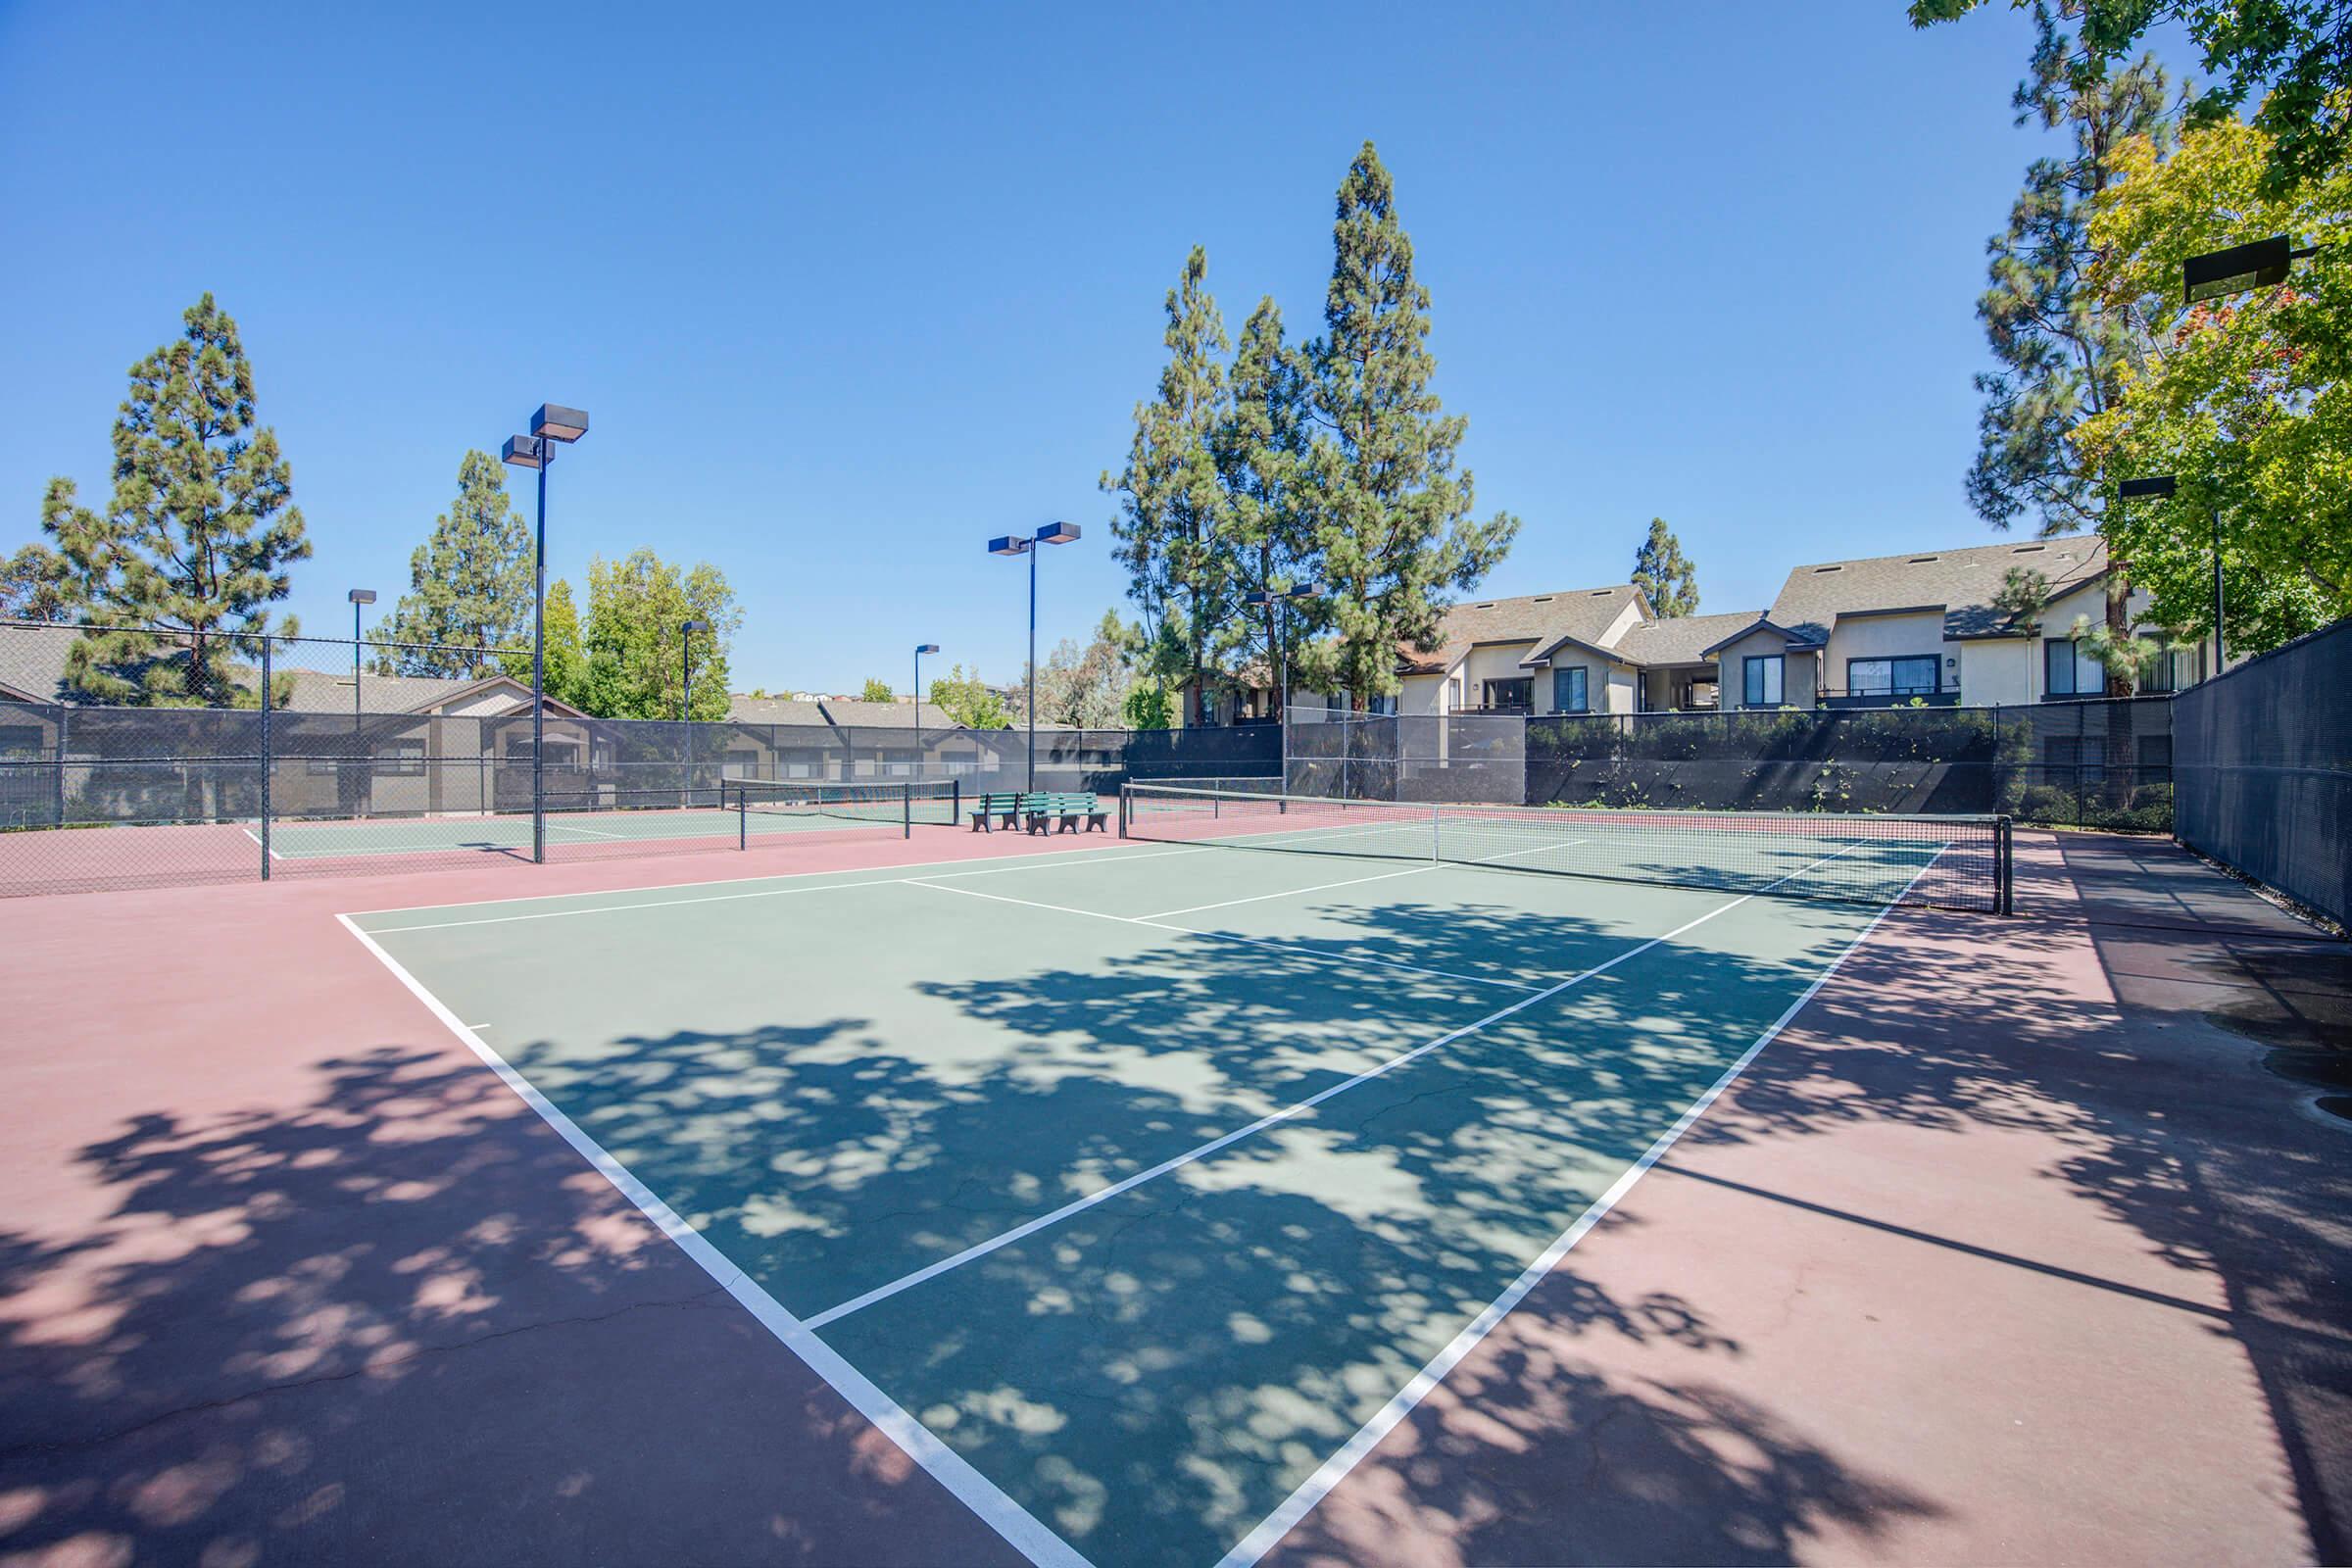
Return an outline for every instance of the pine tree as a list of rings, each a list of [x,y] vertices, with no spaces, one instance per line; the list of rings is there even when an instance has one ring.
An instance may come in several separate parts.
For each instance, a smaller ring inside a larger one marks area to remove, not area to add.
[[[1142,609],[1153,672],[1188,681],[1197,713],[1203,706],[1210,640],[1231,612],[1236,595],[1223,535],[1228,519],[1211,444],[1226,412],[1225,368],[1220,358],[1231,347],[1216,303],[1205,286],[1205,250],[1194,247],[1179,283],[1166,294],[1164,343],[1171,353],[1153,400],[1136,405],[1130,455],[1118,474],[1102,473],[1100,488],[1122,498],[1112,526],[1118,559],[1130,571],[1130,595]]]
[[[259,702],[251,675],[253,645],[235,634],[295,629],[290,617],[273,628],[269,607],[290,593],[288,566],[312,554],[299,509],[291,507],[290,471],[272,429],[257,426],[253,376],[235,325],[207,293],[185,313],[183,333],[135,366],[114,430],[113,497],[104,514],[76,503],[73,480],[52,478],[44,498],[41,521],[64,559],[73,602],[97,631],[86,632],[68,649],[67,682],[86,697],[108,704],[172,706]]]
[[[1454,466],[1467,420],[1440,415],[1441,402],[1428,388],[1436,364],[1427,348],[1429,293],[1414,277],[1411,245],[1396,214],[1393,184],[1371,142],[1365,142],[1338,191],[1334,264],[1325,309],[1327,335],[1310,346],[1315,413],[1321,424],[1309,466],[1316,547],[1327,596],[1324,607],[1338,635],[1336,674],[1359,710],[1371,696],[1396,692],[1398,644],[1432,644],[1448,588],[1472,588],[1504,557],[1519,525],[1507,513],[1473,521],[1473,474]]]
[[[59,623],[73,618],[74,611],[72,581],[66,561],[55,552],[38,543],[27,544],[0,563],[0,618]]]
[[[1281,312],[1271,297],[1262,298],[1245,325],[1232,369],[1228,412],[1211,440],[1217,474],[1224,492],[1230,570],[1241,591],[1274,593],[1310,584],[1315,576],[1315,546],[1306,481],[1312,435],[1309,378],[1303,355],[1286,343]],[[1252,645],[1264,651],[1269,681],[1286,672],[1293,683],[1320,684],[1302,657],[1324,618],[1319,597],[1259,608],[1254,621],[1237,617],[1218,644],[1220,659],[1237,663],[1240,651]],[[1289,699],[1284,691],[1276,696],[1277,707]]]
[[[531,531],[505,489],[504,466],[491,455],[475,449],[465,454],[458,474],[458,494],[449,512],[437,517],[431,536],[411,555],[412,588],[396,604],[386,640],[415,646],[397,651],[386,661],[397,673],[453,677],[480,673],[489,651],[528,645],[531,627],[533,570]]]
[[[2116,153],[2132,137],[2166,137],[2166,76],[2149,55],[2113,76],[2078,49],[2050,3],[2035,5],[2036,42],[2030,74],[2012,95],[2018,122],[2065,130],[2072,142],[2065,157],[2034,160],[2004,233],[1988,243],[1990,285],[1978,305],[1999,369],[1978,374],[1974,383],[1985,401],[1980,416],[1980,452],[1966,483],[1972,506],[1996,530],[2030,515],[2045,536],[2102,526],[2106,486],[2075,443],[2079,426],[2115,406],[2142,337],[2127,314],[2107,308],[2092,279],[2106,261],[2088,232],[2093,205],[2114,181]],[[2113,637],[2128,637],[2128,584],[2120,564],[2110,560],[2105,619]],[[2130,673],[2118,674],[2120,694],[2131,692]]]
[[[1663,619],[1695,614],[1700,602],[1694,565],[1684,556],[1678,539],[1662,518],[1653,517],[1645,541],[1638,548],[1631,581],[1642,591],[1655,614]]]

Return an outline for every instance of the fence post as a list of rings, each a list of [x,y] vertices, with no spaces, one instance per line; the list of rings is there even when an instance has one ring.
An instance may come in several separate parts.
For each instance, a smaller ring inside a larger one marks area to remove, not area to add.
[[[53,791],[54,803],[54,827],[63,828],[67,820],[67,790],[66,783],[70,745],[69,739],[71,705],[60,703],[58,709],[55,782]]]
[[[262,634],[261,680],[261,717],[259,801],[260,810],[258,837],[261,849],[261,876],[264,881],[271,876],[271,777],[273,769],[272,723],[273,698],[272,638],[266,632]]]

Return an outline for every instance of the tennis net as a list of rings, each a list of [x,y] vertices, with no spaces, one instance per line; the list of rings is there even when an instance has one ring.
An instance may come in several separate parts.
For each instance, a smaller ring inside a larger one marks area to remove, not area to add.
[[[885,780],[835,782],[725,779],[720,786],[721,807],[743,818],[801,819],[814,825],[828,820],[908,831],[916,825],[955,825],[959,815],[960,785],[958,780]]]
[[[1925,905],[2000,913],[2011,908],[2009,825],[2007,817],[1714,812],[1534,808],[1345,800],[1130,784],[1121,794],[1121,833],[1126,838],[1370,858],[1438,861],[1512,870],[1874,905]]]

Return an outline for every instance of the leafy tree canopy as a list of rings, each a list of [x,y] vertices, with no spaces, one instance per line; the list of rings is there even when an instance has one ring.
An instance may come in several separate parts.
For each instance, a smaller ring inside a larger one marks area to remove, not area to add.
[[[13,555],[0,560],[0,618],[48,622],[71,621],[76,613],[70,570],[63,557],[39,543],[24,545]]]
[[[2102,202],[2091,225],[2110,262],[2098,275],[2114,309],[2142,312],[2154,326],[2153,348],[2126,373],[2121,403],[2084,423],[2079,442],[2114,477],[2172,473],[2180,488],[2171,500],[2112,504],[2108,533],[2134,583],[2149,589],[2153,620],[2179,629],[2208,630],[2213,517],[2220,514],[2230,648],[2259,652],[2352,612],[2352,174],[2349,167],[2269,196],[2273,143],[2259,126],[2230,122],[2189,131],[2169,160],[2145,137],[2118,149],[2121,181]],[[2180,263],[2190,255],[2281,232],[2320,247],[2317,257],[2296,263],[2287,284],[2188,307],[2180,304]]]
[[[968,673],[959,662],[946,676],[934,678],[928,700],[956,726],[974,729],[1004,729],[1012,727],[1012,716],[1000,695],[982,681],[976,669]]]
[[[1684,555],[1679,540],[1663,519],[1653,517],[1645,540],[1637,550],[1631,581],[1642,590],[1654,612],[1663,619],[1695,614],[1700,603],[1695,567]]]
[[[234,322],[207,293],[184,314],[182,333],[135,366],[113,431],[113,494],[104,513],[79,504],[73,480],[53,477],[43,498],[42,524],[63,560],[65,591],[83,619],[95,626],[69,649],[67,682],[90,699],[116,705],[257,704],[249,674],[254,650],[230,634],[296,629],[290,617],[273,625],[269,607],[290,593],[289,566],[312,554],[301,513],[291,505],[290,470],[272,430],[257,423],[253,374]]]
[[[680,715],[689,660],[692,665],[692,719],[723,720],[729,708],[727,651],[743,617],[721,570],[705,563],[684,571],[643,547],[618,562],[592,559],[589,571],[589,602],[584,635],[585,666],[580,687],[586,710],[603,717],[676,719]],[[684,634],[684,623],[700,619],[710,629]]]
[[[385,662],[399,673],[447,676],[473,674],[483,666],[487,651],[528,645],[531,629],[534,543],[529,529],[505,488],[505,467],[492,454],[473,449],[460,463],[457,499],[411,557],[411,589],[399,599],[385,634],[387,641],[415,645],[389,654]]]
[[[864,680],[859,700],[874,703],[892,703],[895,699],[895,694],[889,683],[878,677],[869,677]]]
[[[2188,97],[2185,117],[2192,127],[2218,125],[2233,119],[2248,101],[2260,102],[2253,123],[2268,139],[2255,182],[2264,194],[2277,199],[2297,184],[2324,178],[2346,164],[2352,130],[2352,9],[2342,0],[2067,0],[2083,43],[2079,73],[2093,77],[2130,54],[2152,27],[2181,25],[2198,48],[2212,84]],[[1915,27],[1950,21],[1985,4],[1987,0],[1912,0],[1908,13]],[[2010,0],[2021,10],[2027,0]]]
[[[1131,682],[1126,654],[1126,631],[1114,612],[1109,612],[1083,648],[1074,638],[1059,642],[1038,673],[1039,721],[1092,728],[1110,728],[1122,726],[1125,702]]]

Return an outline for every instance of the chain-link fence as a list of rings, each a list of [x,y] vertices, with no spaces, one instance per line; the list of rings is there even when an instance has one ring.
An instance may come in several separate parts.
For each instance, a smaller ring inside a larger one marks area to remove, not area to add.
[[[1290,793],[1326,798],[1687,809],[2007,815],[2024,822],[2158,832],[2172,829],[2171,699],[2156,697],[1973,709],[1910,708],[1521,716],[1467,714],[1439,717],[1296,712],[1288,729],[1285,776]]]
[[[842,784],[956,781],[965,794],[1029,788],[1114,793],[1133,763],[1149,777],[1266,778],[1279,772],[1278,729],[1171,732],[1040,730],[1033,774],[1027,732],[887,724],[693,722],[593,718],[551,701],[534,746],[527,651],[221,634],[103,632],[72,627],[0,622],[0,895],[482,863],[483,858],[561,860],[739,847],[771,832],[858,832],[860,825],[823,814],[730,812],[721,792],[725,779]]]
[[[2277,649],[2181,694],[2174,703],[2179,776],[2177,831],[2180,841],[2326,914],[2340,925],[2352,924],[2352,618]]]

